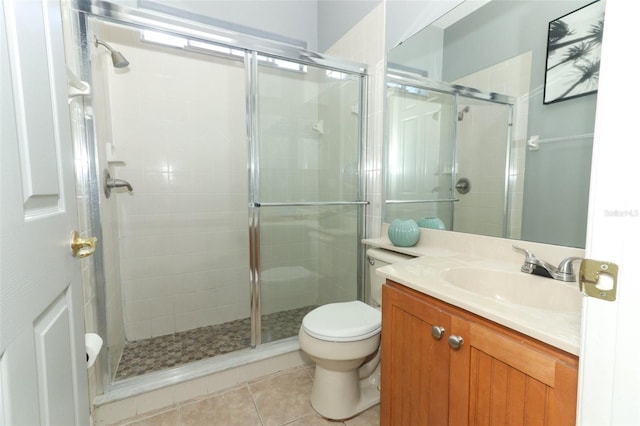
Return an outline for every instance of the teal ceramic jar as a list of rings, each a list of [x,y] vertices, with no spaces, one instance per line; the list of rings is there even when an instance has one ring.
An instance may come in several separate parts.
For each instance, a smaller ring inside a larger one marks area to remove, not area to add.
[[[442,230],[446,230],[446,228],[444,224],[440,218],[436,217],[424,217],[417,221],[418,226],[424,228],[428,228]]]
[[[415,245],[418,241],[420,237],[420,229],[415,221],[411,219],[395,219],[390,223],[388,230],[388,237],[395,246],[404,247],[410,247]]]

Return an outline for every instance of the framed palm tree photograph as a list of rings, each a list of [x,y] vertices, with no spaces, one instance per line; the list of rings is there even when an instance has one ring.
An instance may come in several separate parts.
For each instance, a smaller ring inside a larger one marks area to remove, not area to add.
[[[597,92],[600,66],[601,46],[604,22],[604,0],[598,0],[549,22],[544,93],[543,104],[549,104],[591,94]]]

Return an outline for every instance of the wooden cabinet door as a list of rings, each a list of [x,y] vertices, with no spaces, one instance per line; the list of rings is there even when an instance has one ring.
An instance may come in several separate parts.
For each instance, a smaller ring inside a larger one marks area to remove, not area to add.
[[[436,426],[448,424],[449,348],[445,332],[440,340],[432,335],[432,326],[443,327],[447,332],[450,326],[450,316],[427,302],[424,297],[409,289],[396,289],[395,284],[383,286],[382,333],[381,421],[381,425],[404,426],[402,425]]]
[[[575,425],[577,396],[577,358],[534,341],[502,327],[471,321],[467,318],[460,318],[453,316],[451,327],[452,333],[464,337],[464,342],[460,350],[452,350],[450,362],[451,369],[449,419],[451,425]]]

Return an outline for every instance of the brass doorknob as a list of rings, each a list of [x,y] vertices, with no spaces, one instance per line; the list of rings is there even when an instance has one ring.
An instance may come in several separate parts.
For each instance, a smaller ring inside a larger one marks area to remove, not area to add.
[[[81,258],[87,257],[91,255],[95,252],[97,241],[96,237],[85,238],[81,238],[77,231],[73,231],[71,235],[71,242],[70,244],[72,251],[73,256]]]

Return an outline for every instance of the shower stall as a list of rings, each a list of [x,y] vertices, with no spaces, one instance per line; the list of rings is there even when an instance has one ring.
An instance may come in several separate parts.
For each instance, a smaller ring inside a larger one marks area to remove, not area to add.
[[[387,128],[385,206],[384,216],[388,222],[396,218],[408,218],[439,217],[447,230],[511,238],[519,238],[519,222],[513,212],[519,213],[517,194],[522,192],[522,170],[518,169],[520,151],[513,150],[512,131],[516,98],[496,93],[487,93],[471,88],[434,80],[390,68],[387,80]]]
[[[244,353],[274,342],[295,341],[302,316],[316,305],[363,298],[363,254],[361,245],[366,197],[361,171],[364,149],[366,69],[361,65],[328,59],[291,40],[271,40],[215,26],[204,17],[196,17],[171,9],[134,9],[107,3],[78,1],[75,16],[82,47],[82,79],[91,84],[91,96],[84,103],[96,235],[102,242],[98,255],[98,321],[106,338],[103,367],[106,384],[200,363],[224,354]]]

